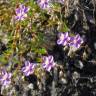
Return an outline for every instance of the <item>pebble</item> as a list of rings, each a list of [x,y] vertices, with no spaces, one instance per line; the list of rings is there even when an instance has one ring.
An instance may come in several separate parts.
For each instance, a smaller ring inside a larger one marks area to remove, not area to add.
[[[61,82],[64,84],[67,84],[67,82],[65,78],[61,78]]]
[[[80,74],[75,71],[73,74],[73,79],[76,79],[80,77]]]
[[[84,66],[82,62],[81,61],[77,61],[74,65],[75,65],[75,67],[82,69]]]
[[[63,77],[64,75],[64,74],[61,70],[59,73],[59,77]]]
[[[33,89],[33,84],[32,83],[28,85],[29,90],[30,89]]]

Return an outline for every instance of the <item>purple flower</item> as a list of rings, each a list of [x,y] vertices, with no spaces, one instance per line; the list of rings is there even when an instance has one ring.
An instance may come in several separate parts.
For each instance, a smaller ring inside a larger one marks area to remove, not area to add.
[[[1,84],[5,86],[10,84],[11,83],[11,79],[12,75],[11,73],[8,73],[4,70],[3,69],[0,76],[0,80]]]
[[[44,56],[43,59],[43,63],[42,64],[43,68],[47,70],[48,71],[50,71],[55,65],[54,59],[52,55],[48,55],[50,56]]]
[[[20,6],[19,4],[19,8],[16,8],[15,12],[16,14],[15,19],[19,21],[20,20],[24,20],[27,16],[27,12],[28,12],[30,8],[29,7],[25,7],[22,3]]]
[[[36,63],[30,63],[29,61],[25,61],[25,66],[20,70],[26,75],[24,76],[28,76],[34,72],[34,69],[36,65],[34,64]]]
[[[78,33],[76,36],[72,37],[69,36],[68,32],[65,33],[59,33],[59,36],[58,34],[59,39],[57,40],[57,44],[60,45],[72,47],[79,48],[84,41],[83,40]]]
[[[57,0],[57,2],[63,4],[65,0]]]
[[[79,34],[74,37],[71,37],[70,40],[69,46],[73,46],[74,47],[79,48],[84,41],[83,40],[80,36]]]
[[[57,41],[58,46],[59,45],[63,45],[64,46],[68,45],[68,43],[70,39],[68,32],[64,33],[59,33],[58,35],[59,39]]]
[[[37,0],[37,4],[41,7],[39,8],[46,9],[50,7],[49,5],[49,1],[51,0]]]

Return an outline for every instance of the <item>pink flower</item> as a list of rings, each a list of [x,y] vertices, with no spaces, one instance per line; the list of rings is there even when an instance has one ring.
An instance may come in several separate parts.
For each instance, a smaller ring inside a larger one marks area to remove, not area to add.
[[[64,33],[59,33],[58,35],[59,39],[57,41],[58,46],[59,45],[63,45],[64,46],[68,45],[68,43],[70,39],[68,32]]]
[[[51,0],[37,0],[37,4],[41,7],[39,8],[45,9],[49,8],[49,1]]]
[[[42,64],[43,68],[47,70],[48,71],[50,71],[55,65],[54,59],[52,55],[48,55],[50,56],[44,56],[43,59],[43,63]]]
[[[27,12],[28,12],[30,8],[29,7],[25,7],[22,3],[20,6],[19,4],[19,8],[16,8],[15,12],[16,14],[15,19],[19,21],[20,20],[24,20],[27,16]]]
[[[29,61],[25,61],[25,66],[20,70],[26,75],[24,76],[28,76],[34,72],[34,69],[36,65],[35,63],[30,63]]]
[[[57,2],[63,4],[65,0],[57,0]]]
[[[75,37],[71,37],[70,40],[69,46],[72,46],[76,48],[79,48],[84,41],[83,40],[78,33]]]
[[[12,73],[8,73],[4,70],[3,69],[0,76],[0,80],[1,84],[5,86],[10,84],[11,82]]]

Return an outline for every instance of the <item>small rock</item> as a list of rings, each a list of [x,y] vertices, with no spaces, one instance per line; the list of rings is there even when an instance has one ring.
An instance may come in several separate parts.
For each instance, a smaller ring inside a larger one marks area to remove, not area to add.
[[[61,78],[61,82],[64,84],[67,84],[67,82],[65,78]]]
[[[61,70],[59,73],[59,77],[63,77],[64,75],[64,74]]]
[[[80,74],[76,72],[74,72],[72,76],[73,76],[73,79],[78,79],[80,76]]]
[[[29,90],[30,89],[33,89],[33,84],[32,83],[28,85]]]
[[[82,69],[84,66],[82,62],[81,61],[77,61],[74,65],[75,65],[75,67]]]

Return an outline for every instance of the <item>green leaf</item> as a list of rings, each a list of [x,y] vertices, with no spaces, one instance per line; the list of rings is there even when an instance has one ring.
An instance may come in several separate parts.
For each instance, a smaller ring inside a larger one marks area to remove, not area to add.
[[[6,58],[4,56],[0,56],[0,63],[2,64],[6,64],[7,62]]]
[[[47,52],[45,48],[39,48],[41,49],[36,49],[35,52],[42,55],[46,54]]]
[[[69,28],[67,26],[65,22],[60,26],[60,27],[59,31],[62,32],[68,32],[69,30]]]
[[[12,59],[12,60],[15,64],[19,64],[21,62],[15,58]]]
[[[44,48],[42,48],[38,50],[38,53],[42,54],[42,55],[47,53],[46,49]]]
[[[42,62],[42,59],[40,58],[36,58],[37,63],[38,62]]]

